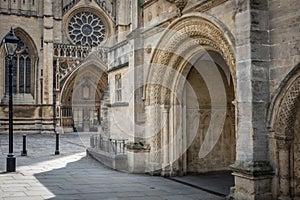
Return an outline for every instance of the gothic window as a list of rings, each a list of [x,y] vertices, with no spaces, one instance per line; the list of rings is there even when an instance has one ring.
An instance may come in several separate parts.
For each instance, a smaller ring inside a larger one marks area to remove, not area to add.
[[[69,20],[68,25],[68,33],[70,38],[74,44],[79,45],[89,45],[96,46],[98,45],[104,40],[106,33],[105,27],[102,21],[99,16],[95,14],[88,11],[85,11],[77,13]]]
[[[121,74],[116,74],[115,77],[115,101],[118,102],[122,101],[122,83]]]
[[[13,55],[12,61],[13,81],[12,85],[13,89],[13,93],[18,93],[22,94],[27,93],[31,93],[31,74],[32,59],[31,59],[26,46],[25,46],[24,42],[20,42],[19,46],[18,47],[17,52],[14,57]],[[9,75],[8,77],[9,69],[9,59],[7,56],[5,59],[5,93],[8,94],[9,92]]]

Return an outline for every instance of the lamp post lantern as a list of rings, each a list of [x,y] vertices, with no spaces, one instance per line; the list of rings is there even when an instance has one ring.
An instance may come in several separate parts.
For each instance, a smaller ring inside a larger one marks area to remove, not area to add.
[[[12,71],[13,66],[12,59],[16,51],[18,46],[19,40],[14,34],[14,32],[12,28],[11,28],[10,32],[6,35],[3,41],[4,45],[5,45],[6,55],[8,56],[9,60],[9,152],[7,156],[7,167],[6,171],[9,172],[15,172],[16,170],[16,157],[14,156],[13,149],[13,104],[12,95],[13,97],[12,91],[13,93],[12,89],[13,69]]]

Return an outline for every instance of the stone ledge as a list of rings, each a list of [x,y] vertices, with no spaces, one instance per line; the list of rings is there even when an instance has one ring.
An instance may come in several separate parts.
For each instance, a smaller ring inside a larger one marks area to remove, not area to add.
[[[131,142],[130,144],[130,142],[126,144],[126,148],[128,151],[139,152],[150,152],[150,145],[148,144],[144,144],[141,142]]]
[[[115,71],[119,69],[124,68],[129,66],[129,62],[127,60],[127,62],[120,64],[116,66],[110,67],[111,68],[107,70],[108,73],[114,71]]]
[[[255,177],[264,176],[273,176],[274,174],[273,168],[272,167],[268,161],[238,161],[238,159],[235,163],[230,166],[230,167],[236,175],[238,174]]]
[[[127,102],[116,102],[114,103],[105,105],[108,107],[120,107],[129,106],[129,103]]]
[[[86,151],[88,156],[90,156],[101,163],[113,169],[121,171],[128,171],[128,162],[127,155],[125,154],[115,154],[102,151],[98,149],[92,148],[88,148]]]

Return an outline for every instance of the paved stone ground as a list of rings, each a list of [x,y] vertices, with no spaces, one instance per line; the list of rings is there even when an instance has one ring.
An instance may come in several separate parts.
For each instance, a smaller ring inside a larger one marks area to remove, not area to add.
[[[55,137],[52,135],[27,135],[28,157],[20,157],[22,145],[22,135],[15,135],[14,140],[15,153],[17,157],[17,172],[13,173],[5,173],[6,155],[8,151],[8,135],[0,135],[0,172],[0,199],[19,199],[23,200],[46,199],[119,199],[123,200],[128,199],[133,200],[137,199],[150,200],[168,199],[172,200],[199,199],[211,200],[224,199],[224,198],[211,194],[195,188],[160,177],[156,177],[145,175],[141,175],[129,174],[111,170],[90,158],[86,157],[85,148],[89,140],[88,134],[71,134],[66,134],[60,136],[60,149],[61,155],[54,157],[55,143]]]
[[[217,172],[211,172],[203,174],[195,174],[191,175],[189,174],[185,176],[170,177],[169,179],[173,180],[190,185],[192,185],[197,188],[200,188],[205,191],[209,191],[214,193],[226,196],[230,194],[230,188],[234,186],[234,178],[231,171],[219,171]]]

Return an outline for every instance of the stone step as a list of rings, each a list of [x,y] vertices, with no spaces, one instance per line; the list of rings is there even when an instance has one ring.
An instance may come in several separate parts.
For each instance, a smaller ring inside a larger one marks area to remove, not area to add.
[[[13,127],[14,133],[23,133],[21,134],[36,133],[49,132],[53,132],[53,122],[50,120],[45,120],[47,121],[42,120],[28,119],[24,120],[20,119],[14,119],[14,123]],[[9,127],[8,119],[0,119],[0,133],[8,133]]]

